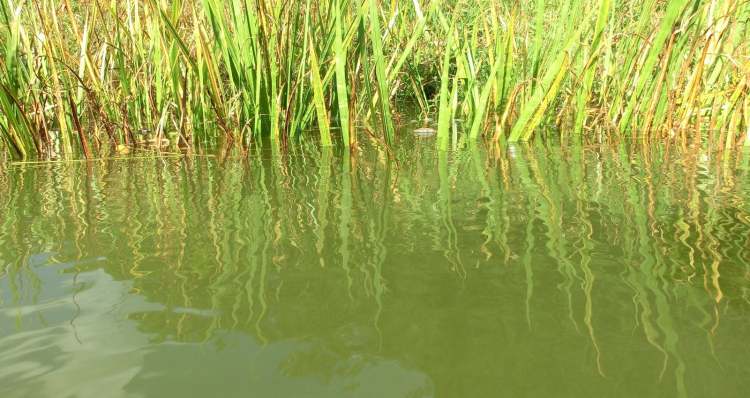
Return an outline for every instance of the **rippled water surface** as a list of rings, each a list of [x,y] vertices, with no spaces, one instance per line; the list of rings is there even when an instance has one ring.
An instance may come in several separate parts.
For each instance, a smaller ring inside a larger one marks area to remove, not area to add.
[[[493,396],[534,397],[743,397],[750,391],[750,184],[747,152],[724,156],[695,143],[650,149],[600,146],[567,149],[557,144],[435,153],[431,139],[400,146],[393,155],[367,148],[353,156],[317,149],[261,152],[242,159],[211,157],[175,157],[5,166],[0,172],[0,387],[1,397],[489,397]]]

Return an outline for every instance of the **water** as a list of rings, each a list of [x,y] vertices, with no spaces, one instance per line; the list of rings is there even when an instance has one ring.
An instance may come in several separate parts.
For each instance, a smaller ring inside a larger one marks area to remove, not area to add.
[[[649,149],[596,145],[576,149],[556,144],[435,153],[431,138],[402,144],[392,156],[369,147],[353,156],[315,150],[267,151],[242,160],[213,157],[177,157],[7,166],[0,174],[0,391],[1,397],[285,397],[430,397],[546,396],[667,397],[744,396],[750,387],[750,209],[749,152],[724,157],[694,143]]]

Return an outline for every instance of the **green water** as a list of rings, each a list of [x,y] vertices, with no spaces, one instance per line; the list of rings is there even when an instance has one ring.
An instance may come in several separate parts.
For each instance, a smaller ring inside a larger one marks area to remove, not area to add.
[[[354,156],[296,148],[263,151],[243,159],[201,156],[4,166],[0,180],[0,397],[743,397],[750,388],[750,152],[721,157],[711,149],[690,144],[644,150],[597,145],[571,149],[557,144],[435,153],[433,140],[425,139],[402,145],[390,155],[367,146]]]

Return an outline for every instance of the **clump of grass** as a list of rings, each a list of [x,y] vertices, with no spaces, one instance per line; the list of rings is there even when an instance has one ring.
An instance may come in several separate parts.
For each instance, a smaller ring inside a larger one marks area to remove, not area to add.
[[[196,149],[224,140],[244,145],[267,135],[276,144],[311,138],[325,145],[355,145],[363,127],[386,145],[397,142],[395,120],[401,103],[417,103],[423,115],[437,112],[438,146],[446,150],[454,138],[528,140],[541,129],[559,134],[608,134],[657,139],[706,131],[718,132],[731,147],[748,132],[750,3],[733,0],[674,1],[636,0],[623,1],[541,0],[514,5],[496,0],[464,1],[307,0],[293,4],[280,0],[204,0],[200,1],[130,0],[110,2],[104,0],[26,1],[0,1],[0,148],[14,158],[101,157],[118,149],[151,142]]]

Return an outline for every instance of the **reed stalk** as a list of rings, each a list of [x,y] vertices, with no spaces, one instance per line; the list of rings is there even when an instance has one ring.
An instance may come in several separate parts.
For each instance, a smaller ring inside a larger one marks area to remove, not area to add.
[[[289,5],[283,0],[203,0],[199,2],[151,0],[109,2],[104,0],[28,1],[6,0],[0,2],[0,150],[13,159],[100,157],[134,146],[211,147],[222,141],[248,143],[268,137],[276,144],[308,136],[324,145],[356,145],[363,125],[376,127],[369,133],[387,144],[396,144],[403,105],[416,104],[424,116],[436,113],[439,149],[448,149],[452,140],[490,138],[498,142],[530,140],[536,133],[583,136],[597,130],[614,137],[642,134],[667,138],[673,130],[697,136],[719,128],[736,141],[748,130],[747,106],[750,90],[747,80],[750,62],[750,3],[736,0],[715,0],[658,2],[653,0],[597,1],[595,6],[580,0],[539,0],[516,5],[493,0],[451,2],[415,0],[308,0]]]

